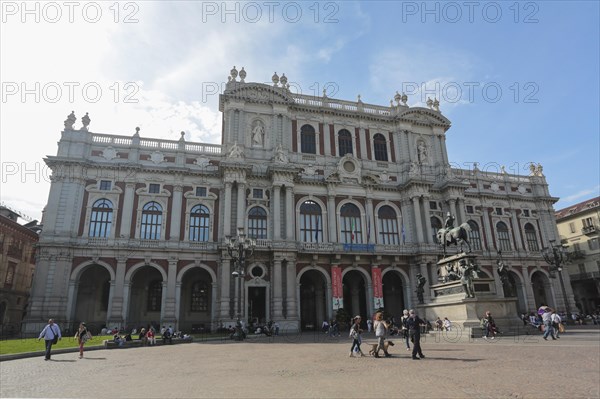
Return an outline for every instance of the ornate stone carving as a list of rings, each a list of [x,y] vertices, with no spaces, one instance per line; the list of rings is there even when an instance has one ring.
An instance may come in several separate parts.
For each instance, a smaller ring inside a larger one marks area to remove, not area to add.
[[[111,160],[119,157],[116,150],[111,146],[109,146],[102,151],[102,157],[106,159],[107,160]]]
[[[211,161],[207,158],[203,156],[198,156],[194,162],[197,166],[204,167],[208,166],[210,162]]]
[[[159,151],[155,151],[150,155],[150,159],[153,163],[158,164],[164,162],[164,155]]]
[[[79,130],[84,131],[88,131],[88,127],[91,121],[87,112],[86,112],[85,116],[81,119],[83,125],[81,129]]]
[[[72,111],[71,114],[68,115],[66,121],[65,119],[64,124],[65,130],[73,130],[73,126],[76,121],[76,117],[74,113],[74,111]]]

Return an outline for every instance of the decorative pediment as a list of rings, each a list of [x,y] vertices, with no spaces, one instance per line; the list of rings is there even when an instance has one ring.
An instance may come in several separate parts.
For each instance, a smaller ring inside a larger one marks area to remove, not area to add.
[[[442,125],[449,128],[451,124],[450,120],[449,120],[442,115],[437,112],[424,108],[411,108],[400,114],[399,113],[398,118],[408,122],[430,125]]]
[[[294,101],[289,92],[285,89],[278,87],[274,87],[262,84],[240,84],[235,88],[230,91],[228,89],[223,95],[251,102],[266,102],[293,103]]]

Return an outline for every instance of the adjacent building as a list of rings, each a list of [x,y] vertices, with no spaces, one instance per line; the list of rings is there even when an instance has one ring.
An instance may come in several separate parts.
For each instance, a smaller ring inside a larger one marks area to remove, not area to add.
[[[574,310],[585,314],[589,314],[600,309],[600,246],[599,242],[600,222],[600,196],[557,211],[556,216],[559,234],[562,245],[567,247],[570,261],[567,268],[574,294],[576,309]]]
[[[18,223],[20,214],[4,206],[0,206],[0,332],[0,336],[12,336],[21,331],[21,322],[27,310],[35,269],[35,252],[38,239],[36,220],[24,226]]]
[[[543,303],[564,309],[564,299],[539,250],[557,236],[553,205],[558,199],[551,196],[540,165],[533,165],[528,176],[512,175],[499,166],[495,171],[451,167],[446,142],[451,124],[432,99],[426,107],[408,107],[406,96],[397,94],[389,106],[311,96],[291,93],[286,77],[274,75],[271,84],[245,82],[246,71],[233,69],[219,101],[222,118],[222,144],[188,142],[183,131],[179,140],[146,139],[138,128],[133,136],[90,132],[88,114],[82,118],[83,127],[75,129],[76,115],[69,115],[55,154],[44,159],[52,171],[52,182],[39,245],[39,258],[28,320],[27,330],[34,333],[50,315],[71,326],[82,320],[98,325],[131,326],[146,324],[172,324],[183,330],[215,329],[234,322],[238,301],[243,319],[274,320],[288,330],[312,329],[334,316],[340,306],[351,314],[370,315],[381,305],[398,318],[405,308],[416,307],[416,273],[426,276],[424,302],[431,300],[430,285],[438,282],[437,264],[442,254],[436,235],[449,212],[455,219],[455,225],[468,224],[471,245],[481,267],[481,276],[494,279],[491,295],[515,297],[519,311],[533,310]],[[242,280],[227,250],[228,238],[241,232],[256,240],[256,250],[244,263]],[[495,270],[499,250],[510,270],[508,281],[504,286]]]

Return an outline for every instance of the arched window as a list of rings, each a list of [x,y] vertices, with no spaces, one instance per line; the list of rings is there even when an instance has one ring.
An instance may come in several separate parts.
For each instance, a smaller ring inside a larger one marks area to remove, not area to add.
[[[507,225],[503,222],[498,222],[496,226],[497,233],[498,235],[498,239],[499,249],[503,251],[510,251],[512,250],[510,240],[509,231]]]
[[[379,243],[385,245],[399,245],[399,233],[398,226],[397,215],[395,211],[392,207],[386,205],[381,207],[380,207],[377,214],[378,218],[379,239]]]
[[[313,201],[307,200],[300,206],[300,240],[303,242],[323,242],[323,225],[322,214],[320,206]]]
[[[539,251],[539,246],[538,244],[536,231],[534,227],[531,223],[527,223],[524,227],[527,245],[530,252],[535,252]]]
[[[386,140],[384,136],[379,133],[374,136],[373,142],[374,140],[374,148],[375,160],[380,161],[388,161],[387,146]]]
[[[347,154],[352,154],[353,152],[352,137],[350,132],[345,129],[341,129],[338,134],[338,138],[339,156],[341,157]]]
[[[191,306],[190,308],[191,312],[205,312],[208,310],[209,286],[207,282],[203,281],[197,281],[192,285],[191,294]]]
[[[301,152],[304,153],[316,154],[316,138],[315,129],[310,125],[306,124],[301,127]]]
[[[89,228],[89,237],[99,237],[104,238],[109,237],[112,222],[113,208],[112,202],[106,199],[101,199],[94,202],[92,207]]]
[[[442,228],[442,223],[438,217],[432,216],[430,219],[430,223],[432,230],[433,240],[434,244],[438,242],[437,236],[437,232]]]
[[[256,206],[251,208],[248,214],[249,237],[256,239],[267,239],[267,214],[265,210],[260,207]]]
[[[162,280],[155,280],[150,283],[148,288],[147,305],[147,311],[152,312],[161,311],[162,295]]]
[[[142,239],[152,240],[156,240],[160,239],[161,234],[162,216],[162,207],[159,203],[152,201],[143,206],[142,215],[140,237]]]
[[[191,210],[190,216],[189,231],[189,241],[196,241],[205,242],[209,241],[209,230],[210,218],[209,209],[204,205],[195,205]]]
[[[468,234],[468,239],[472,250],[477,250],[477,251],[482,249],[480,230],[478,225],[475,221],[469,220],[468,223],[471,229],[471,230]]]
[[[342,243],[362,243],[362,233],[360,211],[356,205],[349,203],[342,205],[340,212],[341,239]]]

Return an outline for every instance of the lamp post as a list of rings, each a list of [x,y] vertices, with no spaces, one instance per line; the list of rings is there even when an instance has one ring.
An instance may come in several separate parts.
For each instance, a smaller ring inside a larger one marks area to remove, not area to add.
[[[568,256],[563,246],[559,244],[555,244],[555,240],[550,240],[550,248],[546,247],[542,249],[542,254],[545,260],[550,266],[550,277],[555,278],[557,271],[558,273],[561,287],[568,319],[571,315],[568,297],[567,296],[562,274],[563,266],[568,260]]]
[[[245,264],[246,258],[251,256],[255,248],[256,244],[255,239],[247,238],[243,228],[238,228],[238,233],[236,237],[226,236],[226,243],[228,254],[232,258],[234,265],[232,276],[237,279],[237,298],[236,321],[236,329],[235,338],[238,340],[243,340],[243,334],[241,322],[242,312],[241,306],[242,300],[242,285],[245,274]]]

